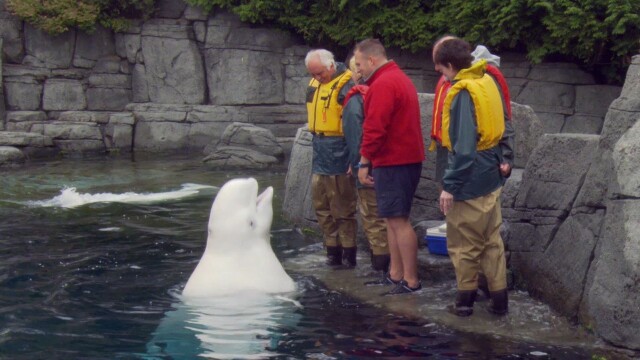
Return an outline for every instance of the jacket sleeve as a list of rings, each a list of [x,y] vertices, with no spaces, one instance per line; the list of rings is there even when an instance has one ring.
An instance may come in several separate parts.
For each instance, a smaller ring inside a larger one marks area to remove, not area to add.
[[[503,105],[504,112],[505,130],[499,144],[502,156],[501,163],[508,163],[512,169],[514,165],[515,151],[514,153],[515,143],[515,131],[513,127],[509,112],[507,108],[506,99],[501,88],[495,78],[493,78],[500,93]]]
[[[364,118],[363,99],[361,94],[353,94],[346,105],[344,106],[342,120],[343,131],[349,153],[349,162],[354,170],[360,159],[360,147],[362,136],[362,126]]]
[[[510,120],[505,117],[505,131],[502,138],[499,143],[500,148],[502,153],[502,163],[508,163],[513,169],[515,154],[514,149],[515,137],[515,133],[514,129]]]
[[[468,179],[472,172],[472,168],[477,154],[477,127],[475,119],[475,110],[469,92],[465,90],[461,90],[452,101],[449,130],[449,134],[452,146],[452,150],[449,154],[448,161],[448,165],[443,177],[443,189],[453,195],[455,200],[462,186]]]
[[[375,159],[375,155],[379,152],[387,140],[388,128],[391,121],[394,110],[394,96],[391,94],[388,86],[377,86],[376,88],[370,87],[367,93],[367,99],[365,105],[365,114],[366,118],[363,127],[363,133],[361,149],[361,155],[369,159]]]

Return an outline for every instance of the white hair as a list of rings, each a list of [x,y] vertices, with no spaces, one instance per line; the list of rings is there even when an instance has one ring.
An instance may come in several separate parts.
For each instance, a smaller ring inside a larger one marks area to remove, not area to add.
[[[305,58],[305,66],[308,67],[310,61],[314,59],[318,59],[322,65],[326,66],[326,69],[330,69],[335,64],[334,55],[330,51],[323,49],[316,49],[308,52]]]

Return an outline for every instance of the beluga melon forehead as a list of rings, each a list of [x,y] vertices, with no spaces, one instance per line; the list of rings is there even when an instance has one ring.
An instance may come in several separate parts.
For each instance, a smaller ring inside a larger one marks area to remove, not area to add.
[[[238,178],[227,181],[218,192],[215,198],[212,210],[214,212],[222,211],[227,212],[240,209],[245,209],[249,207],[255,207],[258,194],[258,184],[256,179],[252,178]]]

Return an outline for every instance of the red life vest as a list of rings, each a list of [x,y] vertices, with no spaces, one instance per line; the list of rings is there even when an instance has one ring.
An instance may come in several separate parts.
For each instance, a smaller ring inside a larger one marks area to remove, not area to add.
[[[359,84],[361,85],[356,85],[351,88],[346,95],[344,100],[343,103],[343,107],[346,106],[350,98],[357,93],[361,94],[363,98],[365,97],[368,89],[368,85]]]

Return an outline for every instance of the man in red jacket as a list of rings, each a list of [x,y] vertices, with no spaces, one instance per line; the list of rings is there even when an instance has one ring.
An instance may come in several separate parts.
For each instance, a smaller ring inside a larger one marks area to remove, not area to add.
[[[378,216],[386,220],[391,261],[389,278],[396,286],[385,295],[391,295],[416,292],[422,288],[417,273],[417,236],[409,220],[412,202],[419,180],[425,153],[420,121],[420,111],[416,88],[412,82],[394,61],[387,59],[385,47],[376,39],[366,39],[357,44],[354,51],[357,68],[369,87],[364,103],[364,120],[358,177],[361,183],[365,185],[374,186],[378,205]],[[372,177],[367,171],[372,166]]]

